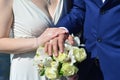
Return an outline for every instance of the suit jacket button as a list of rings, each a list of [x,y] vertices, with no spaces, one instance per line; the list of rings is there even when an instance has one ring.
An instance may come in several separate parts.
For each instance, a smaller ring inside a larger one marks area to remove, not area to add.
[[[105,10],[100,10],[100,14],[104,15],[106,12]]]
[[[102,38],[97,38],[98,43],[99,42],[102,42]]]

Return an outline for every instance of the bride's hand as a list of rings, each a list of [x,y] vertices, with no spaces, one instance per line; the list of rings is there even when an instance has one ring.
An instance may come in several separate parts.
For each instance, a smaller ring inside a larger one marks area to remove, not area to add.
[[[65,29],[61,28],[48,28],[36,39],[38,40],[37,43],[38,45],[42,45],[46,42],[52,39],[53,38],[54,38],[60,34],[67,33]]]

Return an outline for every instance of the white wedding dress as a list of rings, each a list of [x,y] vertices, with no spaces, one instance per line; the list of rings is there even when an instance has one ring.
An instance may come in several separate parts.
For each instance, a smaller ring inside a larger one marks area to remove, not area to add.
[[[59,4],[58,2],[56,9],[54,13],[54,17],[52,21],[38,6],[37,6],[30,0],[13,0],[13,9],[14,17],[13,32],[14,38],[31,38],[38,37],[47,27],[51,27],[55,25],[60,18],[67,13],[67,6],[66,1],[68,0],[59,0]],[[34,65],[33,59],[36,52],[34,51],[30,52],[21,54],[17,54],[13,55],[11,62],[11,63],[10,80],[45,80],[47,79],[43,76],[44,77],[39,76],[39,75],[35,66]],[[23,44],[25,44],[24,42]]]

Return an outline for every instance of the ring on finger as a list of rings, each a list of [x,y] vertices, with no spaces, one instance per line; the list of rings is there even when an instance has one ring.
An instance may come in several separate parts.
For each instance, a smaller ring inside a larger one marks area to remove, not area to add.
[[[53,41],[54,40],[50,40],[49,43],[51,44]]]

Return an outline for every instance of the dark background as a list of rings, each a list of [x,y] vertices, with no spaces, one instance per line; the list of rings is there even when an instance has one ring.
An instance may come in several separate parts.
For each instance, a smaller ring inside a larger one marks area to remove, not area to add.
[[[11,55],[7,54],[0,53],[0,80],[9,80],[9,76],[10,68],[10,56]]]

